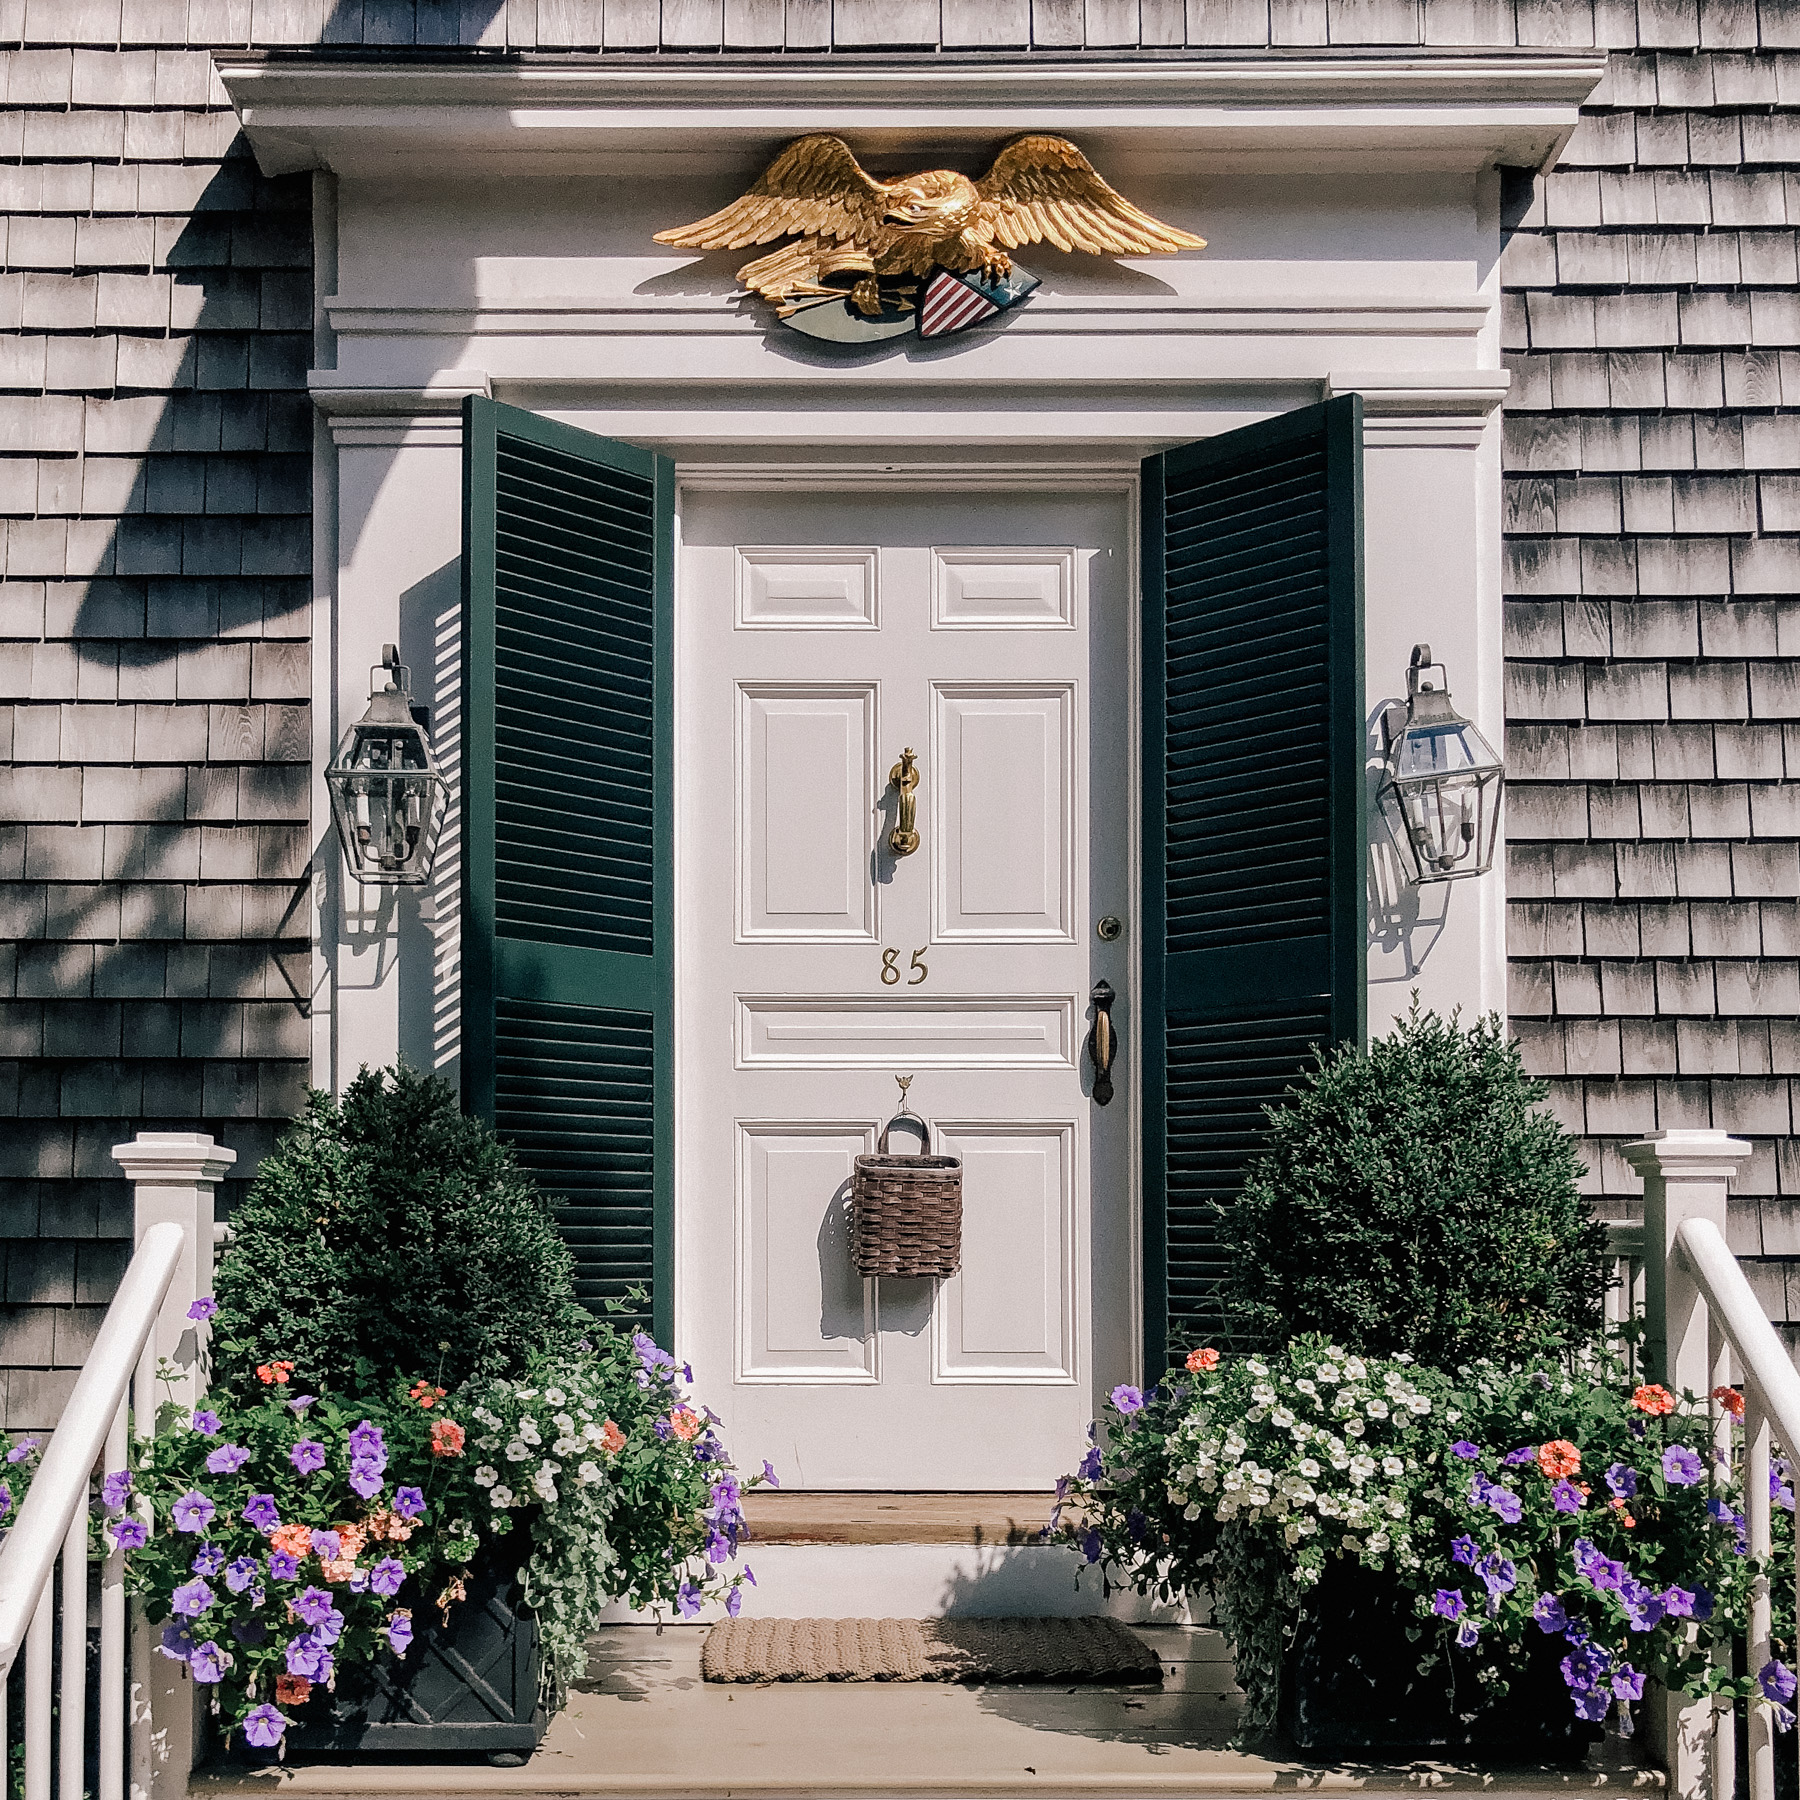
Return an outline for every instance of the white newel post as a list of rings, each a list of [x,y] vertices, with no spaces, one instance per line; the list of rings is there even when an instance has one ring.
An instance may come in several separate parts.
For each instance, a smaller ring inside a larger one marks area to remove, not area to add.
[[[1688,1219],[1709,1219],[1723,1236],[1727,1230],[1727,1199],[1740,1162],[1751,1154],[1751,1144],[1719,1130],[1675,1129],[1623,1146],[1624,1157],[1644,1181],[1645,1356],[1649,1374],[1678,1394],[1686,1390],[1703,1397],[1729,1376],[1699,1288],[1675,1249],[1678,1230]],[[1730,1713],[1709,1702],[1691,1703],[1661,1692],[1658,1705],[1646,1707],[1648,1736],[1669,1771],[1672,1792],[1680,1800],[1728,1799],[1734,1785],[1735,1750]]]
[[[187,1316],[193,1301],[211,1292],[216,1185],[236,1162],[236,1153],[204,1133],[142,1132],[131,1143],[114,1146],[112,1155],[134,1187],[134,1242],[140,1243],[151,1225],[170,1220],[183,1227],[185,1253],[169,1288],[133,1384],[132,1403],[137,1436],[153,1436],[157,1408],[167,1401],[192,1407],[206,1386],[201,1360],[206,1332]],[[157,1653],[156,1635],[135,1607],[132,1624],[129,1723],[130,1800],[168,1800],[186,1793],[195,1748],[195,1690],[181,1665]],[[166,1387],[156,1379],[159,1364],[171,1365],[177,1373]]]

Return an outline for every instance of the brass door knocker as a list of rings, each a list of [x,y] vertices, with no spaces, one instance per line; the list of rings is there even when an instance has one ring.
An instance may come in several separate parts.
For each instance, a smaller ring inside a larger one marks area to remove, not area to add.
[[[1110,1012],[1118,996],[1110,983],[1103,979],[1095,984],[1090,994],[1095,1014],[1087,1045],[1094,1072],[1092,1093],[1095,1103],[1102,1106],[1110,1104],[1115,1092],[1112,1071],[1117,1049],[1117,1039]]]
[[[916,827],[916,792],[920,779],[914,750],[910,747],[903,749],[899,761],[890,772],[890,782],[898,791],[898,821],[888,837],[888,847],[893,857],[900,858],[913,854],[920,846],[920,836]]]

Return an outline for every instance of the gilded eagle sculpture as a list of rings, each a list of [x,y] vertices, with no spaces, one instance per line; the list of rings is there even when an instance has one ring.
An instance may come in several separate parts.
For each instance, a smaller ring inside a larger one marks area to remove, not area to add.
[[[789,144],[745,195],[706,219],[655,234],[658,243],[703,250],[732,249],[792,239],[739,269],[738,281],[776,306],[781,319],[816,336],[851,342],[916,328],[922,337],[946,335],[1019,303],[1039,284],[1016,268],[1006,252],[1038,241],[1089,254],[1138,255],[1204,248],[1205,240],[1155,219],[1110,188],[1075,144],[1061,137],[1034,133],[1011,141],[979,180],[941,168],[885,182],[866,173],[844,141],[831,134],[813,134]]]

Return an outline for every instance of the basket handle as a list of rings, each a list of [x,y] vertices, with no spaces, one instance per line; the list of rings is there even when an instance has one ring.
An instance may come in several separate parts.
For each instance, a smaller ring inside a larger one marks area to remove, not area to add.
[[[931,1155],[931,1140],[929,1126],[923,1118],[903,1103],[899,1110],[883,1125],[878,1142],[878,1154],[889,1155],[889,1135],[892,1123],[901,1118],[908,1118],[916,1121],[920,1129],[921,1143],[920,1155]]]

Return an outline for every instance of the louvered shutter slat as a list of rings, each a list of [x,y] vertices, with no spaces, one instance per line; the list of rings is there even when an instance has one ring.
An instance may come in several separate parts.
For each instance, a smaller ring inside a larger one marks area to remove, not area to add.
[[[466,1104],[490,1119],[557,1204],[559,1224],[575,1258],[578,1293],[593,1308],[628,1302],[620,1318],[669,1338],[670,927],[669,842],[672,466],[663,458],[478,398],[465,404],[465,859],[463,1059]]]
[[[1364,1012],[1360,402],[1351,396],[1149,459],[1145,466],[1144,801],[1145,1310],[1149,1375],[1190,1346],[1227,1337],[1216,1205],[1229,1205],[1263,1136],[1265,1106],[1278,1102],[1316,1045],[1362,1037]]]

